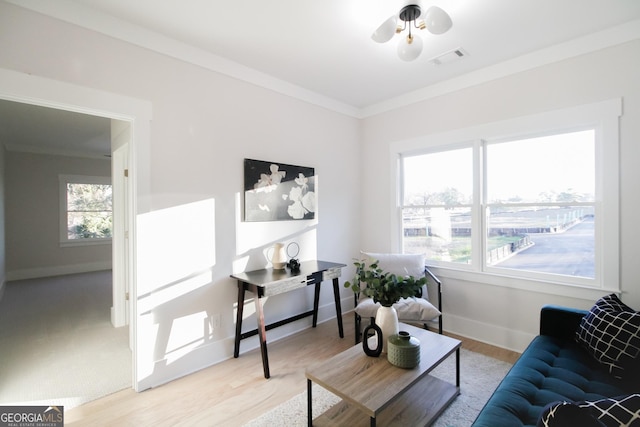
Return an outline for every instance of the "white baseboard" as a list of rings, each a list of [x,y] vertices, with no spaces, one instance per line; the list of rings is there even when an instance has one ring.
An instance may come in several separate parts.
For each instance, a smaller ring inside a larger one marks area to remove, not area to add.
[[[443,329],[448,332],[492,345],[521,353],[526,348],[536,335],[491,324],[482,323],[471,319],[445,313],[443,316]]]
[[[8,271],[7,274],[7,281],[21,280],[64,275],[90,272],[108,270],[112,268],[112,264],[111,260],[90,263],[70,265],[45,267]]]

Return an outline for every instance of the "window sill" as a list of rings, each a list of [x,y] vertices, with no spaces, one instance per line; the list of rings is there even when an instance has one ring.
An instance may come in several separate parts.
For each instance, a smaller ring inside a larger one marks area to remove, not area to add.
[[[594,301],[608,293],[622,293],[619,289],[552,282],[498,274],[491,272],[462,271],[444,267],[428,267],[441,279],[452,279],[467,282],[479,283],[485,285],[503,287],[530,292],[581,299],[588,301]],[[447,283],[443,280],[443,287]]]
[[[60,247],[83,247],[87,246],[106,245],[112,245],[112,239],[96,239],[94,240],[70,241],[60,242]]]

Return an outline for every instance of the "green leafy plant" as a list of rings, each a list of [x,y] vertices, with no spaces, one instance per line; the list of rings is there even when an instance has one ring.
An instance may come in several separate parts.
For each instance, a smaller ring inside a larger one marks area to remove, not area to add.
[[[394,274],[383,271],[378,265],[377,259],[368,266],[365,260],[358,260],[353,263],[356,267],[356,271],[352,282],[347,281],[343,284],[347,288],[351,288],[355,293],[359,292],[368,297],[373,298],[374,302],[379,303],[384,306],[390,307],[402,298],[414,297],[422,295],[422,286],[426,284],[426,278],[424,277],[417,279],[412,276],[398,276]]]

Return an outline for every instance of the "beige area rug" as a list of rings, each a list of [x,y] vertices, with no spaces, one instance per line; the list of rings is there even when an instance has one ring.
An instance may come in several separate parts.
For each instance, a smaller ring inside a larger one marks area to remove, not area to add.
[[[434,423],[434,427],[466,427],[470,426],[499,383],[504,377],[512,365],[477,353],[462,349],[460,359],[461,393]],[[307,425],[307,400],[306,391],[246,424],[245,427],[298,426],[302,427]],[[314,384],[313,389],[313,413],[317,416],[340,401],[338,397]],[[433,371],[432,375],[455,384],[455,356],[451,356]]]
[[[0,405],[61,405],[67,410],[131,386],[132,357],[128,345],[128,327],[114,328],[110,321],[111,293],[111,271],[79,274],[42,279],[23,280],[7,283],[4,295],[0,303]]]

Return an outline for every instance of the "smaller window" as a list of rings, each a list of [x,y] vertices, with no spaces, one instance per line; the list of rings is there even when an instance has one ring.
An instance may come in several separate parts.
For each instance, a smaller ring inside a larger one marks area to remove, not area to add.
[[[425,253],[428,260],[466,264],[471,263],[472,247],[471,217],[473,204],[473,147],[464,147],[451,150],[402,156],[403,188],[401,212],[402,218],[402,245],[404,253]]]
[[[112,236],[112,187],[109,177],[103,177],[68,175],[60,175],[60,241],[62,246],[110,243]]]

